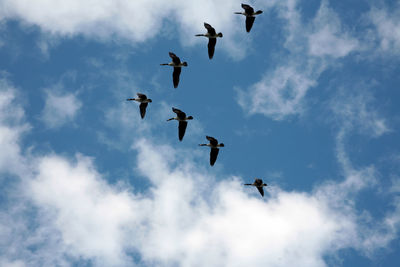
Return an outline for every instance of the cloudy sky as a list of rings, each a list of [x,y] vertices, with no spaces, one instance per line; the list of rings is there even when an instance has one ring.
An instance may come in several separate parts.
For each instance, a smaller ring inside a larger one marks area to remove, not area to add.
[[[241,10],[240,0],[134,0],[34,0],[0,0],[0,266],[302,266],[306,267],[339,266],[397,266],[400,259],[400,90],[400,5],[398,1],[261,0],[248,3],[265,12],[258,16],[250,33],[245,32],[244,16],[232,14]],[[224,35],[217,43],[214,59],[208,60],[206,38],[193,35],[205,32],[203,22],[208,22]],[[170,50],[189,63],[182,71],[179,88],[173,89],[171,68],[158,65],[169,61]],[[178,140],[177,121],[165,122],[174,115],[170,107],[176,107],[193,116],[182,142]],[[197,145],[206,142],[205,135],[213,136],[225,144],[215,165],[209,166],[209,149]],[[138,104],[125,101],[139,92],[146,93],[151,100],[144,121],[140,117]],[[264,199],[253,187],[244,187],[242,183],[250,183],[258,176],[268,183]]]

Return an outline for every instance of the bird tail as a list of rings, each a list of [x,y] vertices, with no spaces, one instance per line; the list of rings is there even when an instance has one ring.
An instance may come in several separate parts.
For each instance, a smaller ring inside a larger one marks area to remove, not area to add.
[[[219,32],[217,36],[219,37],[223,37],[223,35],[220,31],[220,34]]]

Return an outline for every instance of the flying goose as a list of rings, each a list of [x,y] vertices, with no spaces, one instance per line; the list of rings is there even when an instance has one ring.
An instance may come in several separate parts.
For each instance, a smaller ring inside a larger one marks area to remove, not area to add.
[[[264,183],[263,183],[262,179],[256,178],[255,177],[255,181],[251,184],[245,184],[243,185],[249,186],[253,186],[257,187],[257,188],[263,198],[264,195],[264,192],[263,187],[268,185]]]
[[[173,62],[160,64],[160,65],[165,66],[163,65],[173,66],[174,68],[173,75],[173,80],[174,88],[176,88],[178,87],[181,70],[181,67],[184,66],[188,66],[187,62],[181,62],[179,57],[177,57],[174,53],[170,52],[169,51],[169,55],[172,59],[172,61]]]
[[[187,120],[192,120],[193,118],[194,117],[190,116],[187,117],[185,113],[182,111],[176,108],[172,107],[172,111],[177,114],[177,116],[173,118],[168,119],[167,121],[175,120],[179,121],[179,127],[178,125],[179,131],[179,139],[181,142],[183,138],[185,133],[186,129],[188,123]]]
[[[210,143],[208,144],[199,144],[199,146],[207,146],[211,148],[210,155],[210,165],[213,166],[217,158],[219,151],[219,147],[224,147],[224,144],[222,143],[218,144],[217,138],[216,140],[215,138],[208,136],[206,136],[207,140],[209,140]]]
[[[139,107],[140,109],[141,118],[143,119],[144,118],[146,113],[146,109],[148,105],[148,103],[151,103],[152,101],[150,98],[149,100],[145,94],[137,93],[138,98],[130,98],[126,100],[129,101],[136,101],[141,103]]]
[[[214,28],[209,24],[205,22],[203,26],[207,29],[207,33],[205,34],[197,34],[194,36],[203,36],[208,38],[209,39],[208,46],[208,51],[209,59],[212,59],[214,54],[217,37],[223,38],[223,34],[221,32],[217,34]]]
[[[254,12],[254,9],[249,5],[245,4],[241,4],[242,8],[246,11],[242,12],[235,12],[235,14],[240,14],[246,16],[246,31],[249,33],[253,25],[255,18],[255,16],[260,14],[264,12],[260,10]]]

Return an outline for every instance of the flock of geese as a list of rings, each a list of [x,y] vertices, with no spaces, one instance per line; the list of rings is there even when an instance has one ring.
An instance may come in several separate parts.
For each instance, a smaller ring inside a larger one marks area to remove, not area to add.
[[[208,23],[204,23],[204,27],[208,30],[205,34],[197,34],[194,36],[198,37],[202,36],[208,38],[208,54],[210,61],[214,55],[217,38],[222,38],[223,36],[222,32],[216,33],[215,29]],[[159,64],[165,66],[169,66],[174,67],[172,77],[174,88],[178,88],[180,77],[182,67],[188,67],[187,61],[181,62],[180,58],[170,51],[169,56],[171,57],[172,61],[168,63]],[[182,141],[184,136],[189,120],[193,120],[193,116],[187,116],[186,113],[176,108],[172,107],[172,110],[177,116],[167,120],[167,121],[176,120],[179,122],[178,129],[178,135],[179,141]],[[256,16],[262,13],[262,10],[255,11],[249,4],[242,4],[243,12],[235,12],[234,14],[244,15],[246,18],[246,31],[250,32]],[[219,143],[217,139],[210,136],[206,136],[206,139],[210,142],[205,144],[199,144],[199,146],[205,146],[210,147],[210,165],[213,166],[217,159],[220,147],[224,147],[224,143]],[[139,102],[140,115],[142,119],[144,119],[148,103],[153,102],[145,94],[137,93],[138,98],[130,98],[126,100]],[[263,187],[268,185],[258,178],[255,178],[255,181],[251,184],[243,184],[247,186],[255,186],[263,197],[264,193]]]

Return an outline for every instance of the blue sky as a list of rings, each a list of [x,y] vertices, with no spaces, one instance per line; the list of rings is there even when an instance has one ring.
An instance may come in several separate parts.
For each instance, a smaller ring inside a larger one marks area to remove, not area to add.
[[[399,103],[400,7],[397,1],[311,1],[289,0],[248,2],[256,9],[264,10],[256,19],[250,34],[245,31],[244,17],[232,13],[241,10],[241,1],[231,0],[181,1],[146,0],[130,1],[45,1],[0,0],[0,259],[0,266],[363,266],[397,266],[400,259],[400,182]],[[206,38],[193,36],[205,32],[203,22],[208,22],[225,35],[217,41],[214,59],[208,60]],[[158,65],[169,61],[170,50],[189,64],[182,70],[179,88],[173,89],[171,68]],[[177,121],[165,122],[174,115],[170,107],[176,107],[193,116],[183,141],[179,143]],[[205,135],[213,136],[225,144],[214,166],[209,166],[209,150],[197,145],[206,142]],[[138,91],[151,98],[145,119],[141,120],[137,103],[127,102],[126,98],[134,97]],[[264,199],[256,190],[242,185],[253,181],[254,177],[261,177],[268,185]]]

